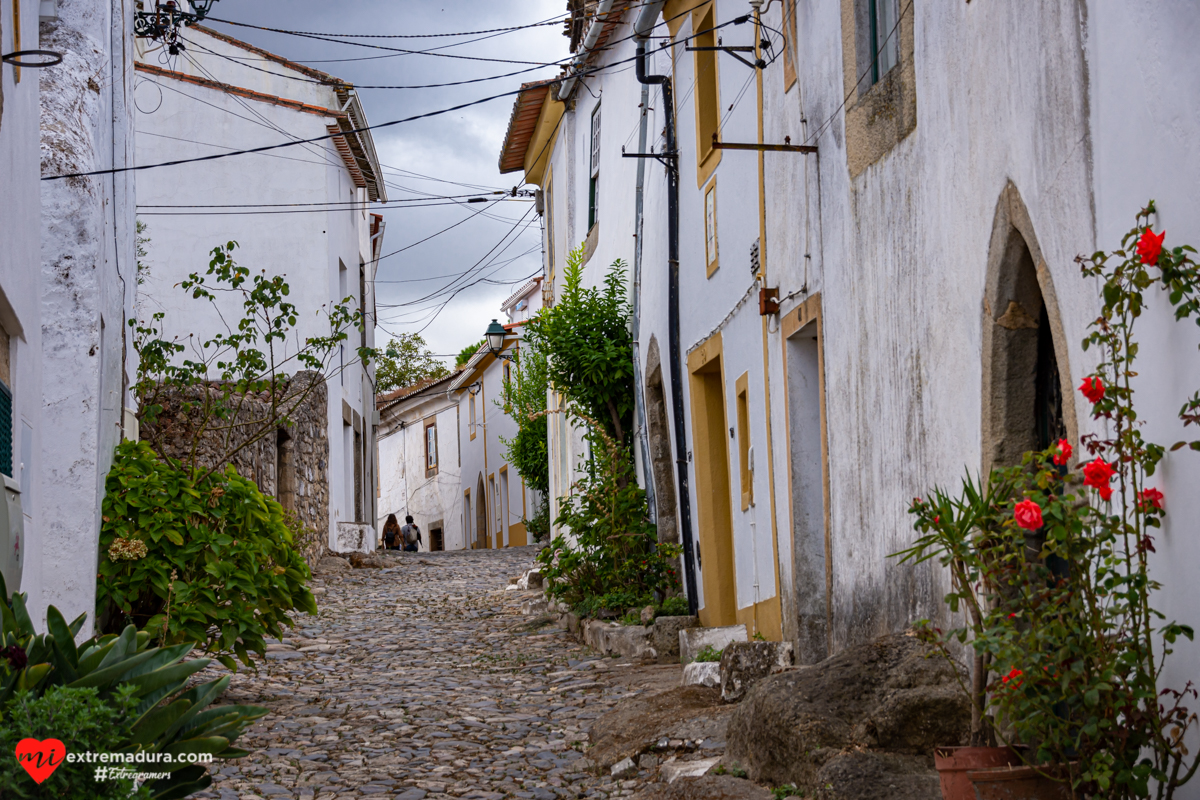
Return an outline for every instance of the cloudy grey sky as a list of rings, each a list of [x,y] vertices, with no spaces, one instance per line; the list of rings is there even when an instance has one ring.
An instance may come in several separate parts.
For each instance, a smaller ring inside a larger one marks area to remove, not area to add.
[[[385,254],[407,246],[471,216],[469,221],[380,263],[377,278],[381,343],[392,333],[421,330],[434,353],[454,353],[476,341],[517,283],[481,283],[461,291],[434,317],[445,296],[402,307],[436,291],[482,260],[495,262],[475,276],[501,282],[516,281],[540,270],[539,222],[530,202],[504,201],[491,206],[450,204],[424,209],[386,208]],[[553,24],[500,34],[440,38],[360,39],[365,43],[415,50],[438,48],[441,54],[544,63],[568,56],[562,25],[566,0],[219,0],[212,9],[215,18],[280,29],[328,34],[416,35],[477,31],[549,21]],[[419,196],[405,189],[440,195],[460,195],[479,190],[510,189],[524,177],[520,172],[501,176],[496,165],[514,98],[503,98],[479,106],[375,132],[375,144],[388,181],[389,200]],[[527,65],[391,52],[209,22],[215,29],[359,85],[408,85],[471,80],[527,69]],[[542,68],[521,75],[452,87],[402,90],[360,89],[369,122],[376,124],[439,109],[516,89],[522,82],[552,76],[557,68]],[[488,255],[526,212],[533,225]]]

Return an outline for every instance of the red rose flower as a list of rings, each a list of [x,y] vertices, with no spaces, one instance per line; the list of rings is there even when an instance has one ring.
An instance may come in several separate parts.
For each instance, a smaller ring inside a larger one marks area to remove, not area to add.
[[[1037,530],[1043,526],[1043,521],[1042,510],[1038,504],[1031,500],[1027,499],[1016,504],[1014,508],[1014,518],[1019,526],[1028,530]]]
[[[1115,472],[1112,466],[1102,459],[1097,458],[1083,467],[1085,485],[1096,489],[1100,495],[1101,499],[1106,501],[1110,499],[1113,491],[1109,485]]]
[[[1162,249],[1162,243],[1165,236],[1165,231],[1156,236],[1148,226],[1143,232],[1138,242],[1137,247],[1138,254],[1143,264],[1154,265],[1158,262]]]
[[[1071,444],[1065,439],[1060,439],[1057,445],[1059,453],[1054,455],[1052,460],[1055,465],[1063,466],[1067,464],[1073,452]]]
[[[1079,389],[1090,402],[1094,404],[1103,399],[1105,395],[1105,388],[1099,377],[1085,377],[1080,385]]]
[[[1155,488],[1146,488],[1140,494],[1139,504],[1145,511],[1152,507],[1158,509],[1163,509],[1162,503],[1164,496],[1162,492]]]
[[[1023,674],[1021,670],[1014,668],[1007,675],[1002,677],[1002,683],[1006,685],[1011,681],[1014,687],[1016,687],[1020,685]]]

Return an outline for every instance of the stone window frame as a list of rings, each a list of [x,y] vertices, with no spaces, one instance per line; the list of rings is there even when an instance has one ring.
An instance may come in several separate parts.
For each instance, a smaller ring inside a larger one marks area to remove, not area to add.
[[[898,24],[899,48],[897,65],[871,84],[875,48],[871,41],[870,0],[841,0],[844,92],[847,99],[844,116],[847,162],[851,177],[856,178],[868,167],[880,160],[917,128],[917,107],[914,52],[914,0],[900,0]]]
[[[423,448],[425,464],[425,478],[435,477],[439,472],[440,461],[438,452],[437,435],[437,424],[436,415],[424,421],[423,428]],[[430,446],[430,434],[431,430],[433,438],[432,452]]]

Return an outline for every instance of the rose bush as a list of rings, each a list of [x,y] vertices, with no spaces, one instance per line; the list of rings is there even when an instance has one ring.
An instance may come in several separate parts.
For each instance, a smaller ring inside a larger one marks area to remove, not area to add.
[[[1200,278],[1191,247],[1162,248],[1164,236],[1150,229],[1151,202],[1118,250],[1078,259],[1084,275],[1101,279],[1102,311],[1082,345],[1102,352],[1097,369],[1078,386],[1104,435],[1081,436],[1088,461],[1069,471],[1072,448],[1062,440],[1043,451],[1027,453],[1021,465],[995,470],[982,482],[967,478],[957,496],[938,489],[911,506],[920,538],[900,556],[913,562],[936,558],[949,569],[952,583],[946,600],[952,612],[967,611],[967,622],[946,632],[923,622],[923,634],[949,658],[960,645],[975,655],[970,692],[974,708],[972,744],[1025,743],[1035,765],[1056,764],[1043,774],[1069,783],[1073,796],[1169,799],[1196,774],[1198,762],[1183,742],[1198,717],[1186,705],[1199,697],[1193,686],[1167,687],[1162,677],[1177,640],[1195,636],[1190,626],[1166,619],[1153,603],[1162,586],[1150,575],[1148,558],[1165,514],[1165,493],[1146,484],[1168,451],[1144,439],[1134,401],[1135,324],[1146,307],[1145,293],[1155,285],[1165,290],[1177,318],[1200,322]],[[1186,427],[1200,423],[1199,391],[1186,401],[1178,414]],[[1171,448],[1200,450],[1200,441],[1178,442]]]

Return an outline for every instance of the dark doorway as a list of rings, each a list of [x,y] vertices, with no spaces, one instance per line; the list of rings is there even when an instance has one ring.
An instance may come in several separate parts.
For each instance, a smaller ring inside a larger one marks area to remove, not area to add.
[[[430,528],[430,541],[429,546],[431,551],[444,551],[444,539],[443,528],[440,526]]]
[[[985,422],[989,427],[988,467],[1019,465],[1026,451],[1043,449],[1067,434],[1063,416],[1063,399],[1052,325],[1029,246],[1019,230],[1010,228],[993,293],[989,300],[991,330],[989,351],[985,352],[987,379],[984,401],[989,413]]]
[[[487,496],[482,474],[478,478],[475,496],[475,507],[476,549],[488,549],[489,543],[487,509]]]
[[[294,441],[285,429],[278,429],[277,434],[276,467],[276,493],[278,501],[285,511],[295,513],[295,501],[296,483],[294,449]]]
[[[645,396],[650,460],[655,489],[658,540],[665,543],[679,543],[678,533],[673,461],[667,408],[660,364],[654,359],[653,367],[648,376]],[[652,340],[652,355],[657,355],[657,348]]]

